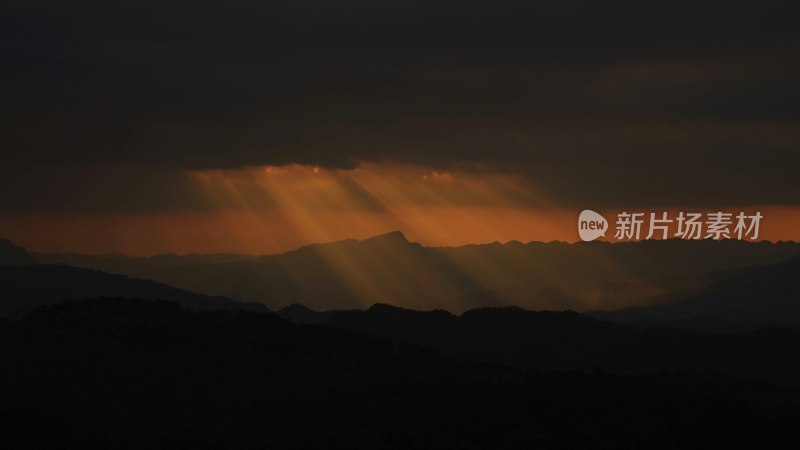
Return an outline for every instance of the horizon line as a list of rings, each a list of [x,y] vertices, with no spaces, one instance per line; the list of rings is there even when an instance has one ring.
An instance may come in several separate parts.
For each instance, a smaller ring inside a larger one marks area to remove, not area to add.
[[[682,239],[678,238],[658,239],[648,239],[617,241],[611,241],[600,239],[587,242],[579,240],[572,241],[554,240],[547,241],[535,240],[524,242],[518,240],[479,242],[454,245],[425,245],[421,243],[409,241],[401,230],[395,230],[383,233],[360,239],[356,238],[347,238],[343,239],[308,243],[288,250],[272,253],[242,253],[221,251],[217,252],[203,252],[177,253],[169,252],[146,255],[132,255],[118,252],[102,253],[85,253],[74,251],[58,252],[36,251],[21,247],[30,254],[51,255],[77,255],[93,257],[120,257],[145,259],[166,256],[184,257],[197,256],[242,256],[254,259],[262,257],[275,256],[291,253],[306,248],[324,245],[329,245],[346,242],[363,242],[399,234],[409,244],[413,244],[432,249],[455,249],[472,246],[502,245],[517,244],[525,246],[533,244],[554,245],[594,245],[639,244],[651,242],[742,242],[748,244],[768,244],[772,245],[785,244],[800,244],[800,242],[792,240],[780,240],[774,241],[765,239],[756,241],[733,239],[723,239],[719,240],[707,239]],[[0,236],[17,247],[13,240]]]

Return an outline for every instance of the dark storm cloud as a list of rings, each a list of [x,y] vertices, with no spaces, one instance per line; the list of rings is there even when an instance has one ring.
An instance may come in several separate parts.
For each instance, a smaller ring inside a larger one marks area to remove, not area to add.
[[[147,166],[84,164],[68,164],[60,165],[48,164],[5,173],[0,180],[0,213],[28,212],[73,212],[78,211],[122,213],[131,212],[136,213],[158,211],[184,212],[189,211],[211,211],[215,206],[207,194],[197,187],[197,183],[184,173]]]
[[[180,170],[294,162],[348,168],[360,161],[403,161],[441,166],[474,163],[521,171],[569,203],[581,201],[687,203],[797,203],[800,184],[790,171],[800,163],[797,127],[800,122],[800,36],[790,2],[729,3],[673,2],[583,2],[402,2],[346,1],[342,2],[10,1],[0,7],[2,101],[0,107],[4,183],[17,197],[3,200],[6,209],[38,203],[50,191],[30,185],[59,185],[49,173],[68,174],[75,165],[121,172],[123,176],[108,175],[108,182],[127,183],[120,200],[88,201],[86,208],[171,208],[175,204],[201,206],[180,177],[166,181]],[[64,191],[65,202],[99,185],[84,174],[72,181],[82,189]],[[666,187],[667,180],[682,179],[683,188]],[[165,202],[161,187],[179,192]]]

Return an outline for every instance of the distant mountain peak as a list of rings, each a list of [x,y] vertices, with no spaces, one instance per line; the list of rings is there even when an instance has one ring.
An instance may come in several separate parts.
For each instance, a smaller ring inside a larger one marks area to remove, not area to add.
[[[412,245],[420,246],[417,244],[411,244],[400,231],[394,231],[384,234],[378,235],[361,240],[351,239],[322,243],[310,244],[297,249],[283,254],[301,254],[307,252],[314,252],[333,248],[338,249],[346,249],[351,250],[360,247],[369,248],[375,246],[384,251],[385,247],[400,247]],[[272,255],[268,255],[261,258],[268,258]]]
[[[385,303],[375,303],[365,311],[372,312],[395,312],[410,311],[407,309],[403,308],[393,305]]]
[[[317,312],[309,308],[302,304],[298,303],[293,303],[283,308],[278,311],[279,313],[290,312],[316,313]]]
[[[321,323],[330,316],[331,313],[326,311],[322,312],[319,312],[298,303],[293,303],[283,308],[277,312],[278,316],[296,323],[307,323],[314,324]]]
[[[363,240],[360,242],[367,243],[376,243],[380,242],[391,243],[401,243],[408,244],[409,242],[401,231],[398,230],[375,236]]]

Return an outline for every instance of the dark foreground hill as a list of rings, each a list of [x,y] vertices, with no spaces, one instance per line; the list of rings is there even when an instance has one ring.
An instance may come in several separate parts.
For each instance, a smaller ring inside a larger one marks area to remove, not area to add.
[[[688,370],[706,373],[760,379],[800,386],[800,332],[786,328],[764,327],[749,332],[720,334],[700,333],[674,327],[653,327],[643,330],[627,324],[599,320],[574,312],[537,312],[514,308],[482,308],[468,311],[459,316],[443,311],[420,312],[377,304],[365,311],[335,311],[320,319],[323,324],[436,349],[449,356],[461,359],[504,364],[540,371],[580,369],[590,371],[596,369],[622,374],[654,373],[663,370]]]
[[[129,278],[123,275],[116,275],[88,269],[53,265],[28,265],[26,266],[0,266],[0,317],[11,318],[18,318],[39,306],[59,302],[66,299],[78,299],[120,296],[136,298],[172,300],[191,310],[240,309],[265,312],[269,310],[262,304],[237,302],[223,297],[214,297],[195,293],[151,281]]]
[[[622,449],[795,448],[799,438],[800,394],[794,389],[775,387],[758,382],[675,373],[639,377],[563,372],[537,374],[496,366],[457,362],[426,350],[325,327],[293,324],[273,315],[239,311],[190,313],[172,303],[114,299],[100,299],[39,308],[20,321],[0,321],[0,348],[5,368],[0,373],[0,448],[164,449],[325,448],[371,449]]]

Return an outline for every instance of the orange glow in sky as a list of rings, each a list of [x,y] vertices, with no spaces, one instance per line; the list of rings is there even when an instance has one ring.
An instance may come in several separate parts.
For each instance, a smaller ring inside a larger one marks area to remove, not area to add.
[[[0,234],[31,250],[48,252],[119,253],[134,255],[149,255],[169,252],[182,254],[215,252],[263,254],[282,252],[307,244],[353,238],[362,239],[395,230],[401,230],[409,240],[431,246],[445,246],[515,240],[523,242],[559,240],[573,242],[577,240],[576,220],[581,208],[568,208],[557,204],[547,192],[516,175],[472,168],[458,171],[433,170],[416,166],[381,164],[368,164],[352,170],[340,170],[298,165],[198,171],[188,173],[197,190],[212,207],[208,210],[140,213],[26,213],[0,216]],[[743,212],[760,210],[764,216],[759,240],[800,240],[800,207],[765,205],[742,207]],[[681,208],[658,209],[640,208],[644,212],[669,211],[676,214]],[[605,211],[610,219],[617,211]],[[739,211],[734,207],[726,207],[725,211]]]

